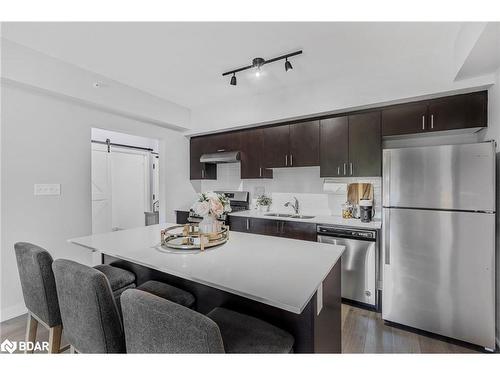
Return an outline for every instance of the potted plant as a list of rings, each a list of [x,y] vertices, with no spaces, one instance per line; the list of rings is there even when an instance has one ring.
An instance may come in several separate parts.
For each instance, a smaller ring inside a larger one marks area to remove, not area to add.
[[[257,205],[258,205],[260,210],[268,212],[272,203],[272,198],[267,196],[264,193],[257,198]]]
[[[217,218],[226,213],[231,211],[230,202],[228,198],[223,194],[219,194],[212,192],[204,192],[199,195],[198,201],[193,204],[192,209],[195,213],[204,218],[199,224],[199,230],[203,233],[210,233],[219,232],[221,225]]]

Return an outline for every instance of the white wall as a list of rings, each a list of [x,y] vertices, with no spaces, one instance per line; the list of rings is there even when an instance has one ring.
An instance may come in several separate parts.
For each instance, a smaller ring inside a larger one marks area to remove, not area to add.
[[[137,135],[159,139],[161,157],[160,170],[161,220],[174,221],[173,209],[179,204],[187,204],[193,201],[195,193],[189,181],[189,159],[188,140],[180,133],[153,125],[62,100],[49,95],[8,84],[2,83],[1,112],[1,245],[0,254],[1,266],[0,293],[1,321],[25,312],[13,249],[13,244],[18,241],[34,242],[48,249],[54,258],[63,257],[90,263],[91,257],[88,251],[66,242],[69,238],[91,234],[91,153],[90,140],[92,126]],[[61,183],[61,196],[33,196],[34,183]]]

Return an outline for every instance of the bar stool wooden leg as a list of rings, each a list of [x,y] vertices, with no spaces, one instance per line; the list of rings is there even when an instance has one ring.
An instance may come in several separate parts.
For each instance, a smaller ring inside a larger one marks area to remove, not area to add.
[[[32,348],[31,350],[27,350],[27,346],[26,344],[26,349],[24,351],[25,354],[29,353],[33,353],[34,343],[35,343],[38,324],[38,322],[34,316],[29,312],[28,313],[27,323],[26,336],[26,340],[25,338],[26,343],[30,342],[33,343]]]
[[[60,351],[61,340],[62,332],[62,325],[58,325],[58,326],[51,327],[49,330],[49,353],[59,353]]]

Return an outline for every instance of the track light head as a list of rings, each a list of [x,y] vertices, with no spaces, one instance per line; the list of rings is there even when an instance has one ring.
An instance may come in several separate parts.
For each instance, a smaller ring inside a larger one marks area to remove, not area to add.
[[[293,69],[292,65],[288,60],[288,58],[286,58],[285,67],[285,71],[288,72],[288,71]]]
[[[236,73],[233,73],[233,77],[232,75],[230,82],[230,85],[236,86],[237,84],[237,80],[235,74]]]

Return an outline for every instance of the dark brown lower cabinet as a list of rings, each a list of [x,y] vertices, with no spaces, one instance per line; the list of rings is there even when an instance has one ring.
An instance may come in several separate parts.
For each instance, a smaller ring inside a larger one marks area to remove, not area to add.
[[[269,219],[253,218],[249,218],[234,216],[230,216],[229,219],[230,230],[234,231],[245,232],[256,234],[283,237],[303,240],[316,242],[316,224],[292,221],[288,221]]]
[[[291,221],[282,221],[282,229],[281,236],[283,237],[316,242],[317,240],[317,232],[315,223],[310,223]]]
[[[229,216],[229,227],[231,231],[244,232],[250,232],[250,220],[249,218],[233,216]]]

